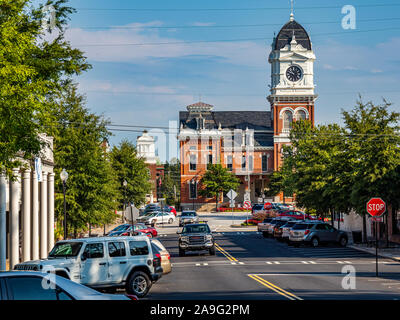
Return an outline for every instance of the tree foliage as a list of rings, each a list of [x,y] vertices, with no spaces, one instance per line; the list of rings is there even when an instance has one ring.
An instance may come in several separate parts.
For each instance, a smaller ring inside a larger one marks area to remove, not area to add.
[[[161,191],[162,197],[166,199],[166,203],[170,205],[178,206],[180,197],[180,162],[176,161],[175,163],[166,162],[164,166],[164,176],[161,187]]]
[[[240,183],[239,179],[232,174],[227,168],[225,168],[220,164],[210,164],[207,166],[207,170],[201,179],[200,184],[201,185],[200,194],[207,197],[215,197],[216,201],[216,205],[218,208],[218,199],[221,194],[229,192],[230,189],[237,190]]]
[[[142,158],[138,157],[137,151],[135,147],[131,142],[124,140],[118,146],[114,146],[111,153],[111,159],[112,165],[116,173],[117,177],[119,192],[119,197],[118,199],[120,208],[122,208],[125,200],[135,204],[135,206],[139,206],[145,202],[145,196],[151,192],[150,175],[148,167]],[[125,179],[127,183],[126,189],[123,185]]]
[[[54,153],[56,180],[55,188],[56,196],[56,215],[58,221],[63,221],[63,187],[59,175],[64,167],[69,175],[66,186],[67,220],[70,231],[73,227],[75,232],[87,229],[88,224],[99,225],[111,223],[114,219],[115,215],[114,211],[117,207],[118,191],[116,177],[109,156],[101,146],[102,141],[108,138],[110,134],[106,128],[107,121],[101,117],[89,112],[84,106],[85,102],[84,97],[78,94],[75,85],[69,85],[59,97],[57,104],[59,108],[56,117],[58,125],[54,133]]]

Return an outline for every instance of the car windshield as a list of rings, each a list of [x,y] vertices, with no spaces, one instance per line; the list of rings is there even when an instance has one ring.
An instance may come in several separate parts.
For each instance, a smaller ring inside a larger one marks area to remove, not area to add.
[[[196,213],[194,212],[182,212],[181,216],[196,216]]]
[[[270,218],[266,218],[268,219],[264,219],[263,223],[268,223],[273,219]]]
[[[78,255],[82,246],[83,242],[61,242],[56,244],[49,254],[49,257],[73,257]]]
[[[294,226],[297,222],[288,222],[283,226],[286,227],[290,227]]]
[[[182,233],[210,233],[210,230],[208,225],[204,224],[202,225],[189,225],[184,227]]]

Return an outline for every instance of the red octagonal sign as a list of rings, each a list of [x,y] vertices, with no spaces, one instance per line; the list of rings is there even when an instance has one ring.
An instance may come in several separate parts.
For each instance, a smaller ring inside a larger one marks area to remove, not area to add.
[[[369,214],[374,217],[379,217],[383,215],[385,213],[386,209],[386,203],[380,198],[371,198],[367,203],[366,209]]]
[[[264,209],[267,210],[271,210],[272,208],[272,204],[270,202],[266,202],[264,205]]]

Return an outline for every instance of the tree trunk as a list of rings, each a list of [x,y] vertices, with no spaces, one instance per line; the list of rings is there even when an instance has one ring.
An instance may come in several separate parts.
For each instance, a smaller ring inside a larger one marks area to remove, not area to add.
[[[331,224],[333,228],[334,226],[334,210],[332,209],[330,209],[331,217]]]
[[[219,193],[217,193],[216,196],[216,212],[218,212],[218,201]]]
[[[366,216],[365,213],[362,217],[363,221],[363,229],[362,231],[363,243],[366,243],[367,241],[367,233],[366,220]]]

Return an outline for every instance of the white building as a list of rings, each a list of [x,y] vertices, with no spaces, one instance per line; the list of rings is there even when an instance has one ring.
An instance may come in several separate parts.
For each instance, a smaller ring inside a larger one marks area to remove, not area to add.
[[[41,138],[49,145],[41,151],[41,157],[36,159],[30,163],[26,162],[27,168],[15,168],[13,172],[15,180],[8,180],[4,175],[0,175],[0,270],[6,270],[6,259],[8,259],[10,269],[19,262],[47,257],[48,253],[54,245],[54,176],[53,138],[42,134]]]

